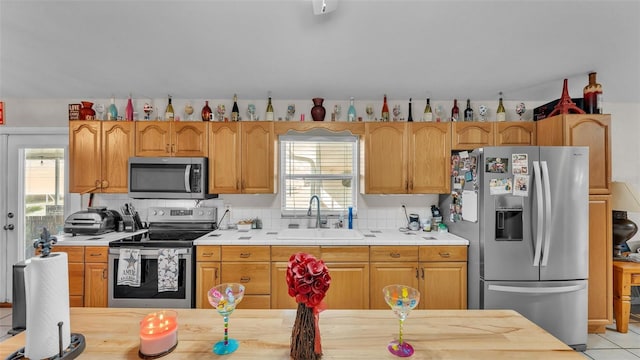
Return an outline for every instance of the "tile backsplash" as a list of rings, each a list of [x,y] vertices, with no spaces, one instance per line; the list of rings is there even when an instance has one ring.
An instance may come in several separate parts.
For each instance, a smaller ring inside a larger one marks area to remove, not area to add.
[[[416,213],[423,219],[430,211],[431,205],[438,205],[438,195],[358,195],[356,210],[353,222],[354,229],[393,229],[406,226],[407,222],[402,205],[406,206],[407,214]],[[280,211],[280,196],[276,194],[262,195],[229,195],[225,194],[216,199],[201,200],[198,206],[207,207],[217,207],[219,219],[228,205],[230,209],[229,223],[234,224],[243,219],[260,218],[265,229],[277,229],[286,227],[290,224],[298,224],[302,228],[315,226],[315,209],[311,216],[283,217]],[[138,210],[143,221],[147,220],[147,208],[157,206],[167,206],[190,207],[196,206],[196,200],[132,199],[125,194],[95,194],[93,202],[93,206],[105,206],[109,209],[118,210],[126,202],[132,202]],[[85,208],[88,201],[88,194],[73,198],[72,212]],[[332,217],[328,219],[329,227],[338,221],[338,217]]]

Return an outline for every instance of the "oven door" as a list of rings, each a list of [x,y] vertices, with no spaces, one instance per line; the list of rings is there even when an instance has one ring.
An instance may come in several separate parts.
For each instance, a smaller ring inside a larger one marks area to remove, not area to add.
[[[158,256],[160,248],[143,248],[140,253],[141,269],[140,287],[134,287],[126,285],[117,285],[117,277],[120,254],[120,248],[110,248],[109,254],[108,277],[108,307],[157,308],[194,308],[194,302],[193,294],[194,282],[193,272],[194,268],[192,248],[178,248],[178,291],[158,292]]]

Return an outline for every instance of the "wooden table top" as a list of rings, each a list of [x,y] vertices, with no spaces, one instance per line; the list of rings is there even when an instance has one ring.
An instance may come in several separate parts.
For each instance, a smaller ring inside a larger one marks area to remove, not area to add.
[[[581,355],[518,313],[510,310],[413,310],[406,321],[404,328],[404,339],[414,346],[415,352],[412,359],[584,359]],[[219,356],[212,353],[212,345],[223,338],[223,319],[214,310],[200,309],[178,309],[178,346],[173,352],[161,359],[289,359],[289,351],[291,331],[295,316],[295,310],[252,310],[238,309],[230,317],[229,336],[240,341],[240,348],[231,355]],[[398,336],[398,321],[390,310],[326,310],[320,314],[320,327],[322,338],[323,359],[398,359],[387,351],[386,344]],[[71,332],[85,335],[86,347],[80,358],[99,359],[138,359],[139,336],[139,322],[154,309],[92,308],[71,308]],[[25,331],[0,343],[0,359],[4,359],[25,345]]]

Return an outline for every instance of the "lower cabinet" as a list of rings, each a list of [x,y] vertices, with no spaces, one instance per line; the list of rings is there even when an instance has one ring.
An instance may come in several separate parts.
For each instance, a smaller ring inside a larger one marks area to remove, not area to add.
[[[382,294],[382,287],[392,284],[403,284],[418,288],[421,292],[420,309],[467,309],[467,246],[216,246],[197,246],[196,308],[210,308],[206,293],[215,284],[229,282],[238,282],[245,285],[245,296],[238,308],[251,308],[296,309],[295,299],[288,295],[286,272],[290,256],[298,252],[306,252],[324,260],[329,269],[332,280],[324,301],[329,309],[389,309]]]
[[[605,333],[607,325],[613,322],[613,276],[612,253],[613,249],[611,224],[612,220],[611,195],[589,195],[589,275],[588,298],[588,333]]]
[[[84,307],[84,275],[85,277],[84,268],[84,246],[59,246],[53,248],[53,252],[66,252],[68,259],[68,270],[69,292],[69,302],[71,307]]]
[[[207,292],[216,285],[220,284],[220,271],[221,265],[220,246],[215,245],[213,246],[197,246],[196,251],[196,265],[195,308],[212,308],[208,300]]]
[[[84,257],[84,307],[108,307],[108,247],[96,247],[90,246],[85,248]]]

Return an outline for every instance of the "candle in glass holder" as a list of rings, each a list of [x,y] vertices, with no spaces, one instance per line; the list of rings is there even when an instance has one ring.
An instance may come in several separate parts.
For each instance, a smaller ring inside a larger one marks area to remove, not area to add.
[[[177,345],[177,312],[170,310],[165,310],[147,314],[140,324],[140,346],[139,350],[142,355],[153,356],[169,352]]]

